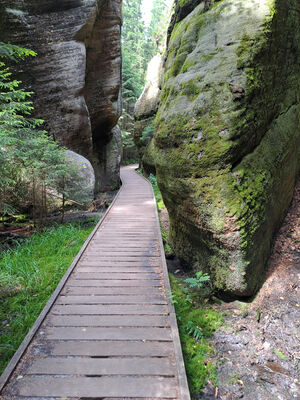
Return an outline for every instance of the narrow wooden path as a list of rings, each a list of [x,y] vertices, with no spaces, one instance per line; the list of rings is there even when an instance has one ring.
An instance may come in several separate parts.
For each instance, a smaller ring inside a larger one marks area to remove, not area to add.
[[[80,400],[101,399],[190,399],[183,362],[174,308],[169,299],[170,289],[154,196],[150,184],[130,166],[122,169],[121,173],[123,185],[113,205],[86,243],[65,276],[34,326],[0,379],[0,400],[23,399]]]

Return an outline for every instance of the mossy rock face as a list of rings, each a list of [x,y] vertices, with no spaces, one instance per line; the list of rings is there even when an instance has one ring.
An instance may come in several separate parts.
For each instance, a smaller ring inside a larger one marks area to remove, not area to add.
[[[260,285],[269,255],[273,236],[284,216],[291,200],[296,177],[300,167],[300,6],[298,0],[214,0],[206,12],[204,1],[181,21],[174,25],[169,42],[159,107],[156,119],[156,130],[151,154],[155,154],[155,164],[159,186],[170,215],[170,237],[177,254],[188,267],[209,272],[218,291],[233,297],[245,297],[253,295]]]

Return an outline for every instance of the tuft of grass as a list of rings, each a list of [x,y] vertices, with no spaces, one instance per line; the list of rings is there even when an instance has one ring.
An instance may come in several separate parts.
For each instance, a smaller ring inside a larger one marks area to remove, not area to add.
[[[216,366],[210,360],[210,356],[214,354],[214,349],[210,346],[209,338],[213,335],[214,331],[222,325],[223,321],[221,314],[214,310],[207,304],[193,304],[186,300],[186,296],[187,288],[186,284],[181,281],[170,274],[170,278],[172,291],[172,299],[176,312],[183,354],[190,391],[193,396],[200,395],[203,387],[210,381],[216,385],[217,383],[217,377]]]
[[[154,193],[157,205],[157,209],[160,210],[164,209],[165,207],[162,197],[161,193],[158,186],[156,177],[152,174],[150,174],[148,178],[153,188]]]
[[[42,310],[76,255],[93,229],[97,221],[93,219],[80,223],[72,223],[51,228],[42,233],[37,233],[14,248],[0,253],[0,374],[1,374]]]

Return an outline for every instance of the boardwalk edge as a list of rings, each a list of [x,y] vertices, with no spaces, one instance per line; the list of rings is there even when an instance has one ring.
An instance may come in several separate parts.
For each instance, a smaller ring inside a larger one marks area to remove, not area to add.
[[[36,333],[44,321],[46,317],[60,293],[64,287],[64,285],[78,263],[82,255],[83,254],[98,230],[105,220],[110,210],[113,206],[122,190],[122,185],[118,192],[110,205],[103,216],[85,242],[79,252],[76,256],[55,290],[38,317],[21,344],[4,371],[0,377],[0,394],[11,376],[28,347],[32,341]]]
[[[172,297],[167,295],[171,293],[171,289],[166,260],[163,242],[161,234],[161,229],[159,229],[159,238],[161,257],[162,264],[168,305],[170,310],[170,321],[175,353],[179,384],[181,393],[181,400],[191,400],[187,379],[180,339],[175,308],[170,297]],[[157,223],[160,228],[160,224],[158,212],[156,204],[155,205],[155,212]],[[154,200],[155,200],[155,197],[152,185],[142,174],[141,177],[147,181],[151,188]]]

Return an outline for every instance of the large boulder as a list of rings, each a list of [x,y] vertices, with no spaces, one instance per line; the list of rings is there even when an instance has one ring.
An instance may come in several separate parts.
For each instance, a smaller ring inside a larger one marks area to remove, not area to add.
[[[180,17],[174,15],[169,39],[164,78],[157,117],[154,144],[155,164],[159,186],[170,215],[170,237],[176,252],[187,266],[208,271],[218,291],[228,296],[245,297],[253,295],[260,285],[269,255],[274,233],[282,221],[292,197],[295,181],[300,165],[300,128],[299,124],[300,108],[299,102],[300,86],[300,4],[298,0],[216,0],[202,2]],[[183,3],[193,3],[177,0],[176,10],[179,14]]]
[[[95,181],[95,177],[94,170],[90,162],[84,157],[70,150],[66,150],[66,159],[69,166],[71,168],[74,170],[73,177],[72,181],[67,182],[66,192],[69,194],[71,199],[81,203],[87,204],[92,202],[94,198]]]
[[[28,58],[17,66],[19,77],[27,88],[34,91],[35,117],[45,119],[45,127],[52,136],[63,145],[89,159],[94,166],[97,179],[96,187],[99,191],[102,186],[99,169],[105,170],[104,160],[98,159],[98,154],[104,151],[102,147],[109,146],[113,137],[112,130],[117,123],[120,113],[121,53],[120,37],[121,15],[121,0],[70,0],[66,1],[52,0],[43,1],[35,0],[2,0],[0,6],[0,31],[1,41],[8,42],[33,49],[38,55],[33,58]],[[119,171],[114,172],[118,175],[113,177],[112,186],[119,177]]]
[[[134,135],[134,141],[139,153],[139,156],[145,170],[149,173],[155,171],[154,162],[151,152],[151,148],[153,148],[152,140],[151,140],[154,133],[155,118],[158,107],[159,99],[161,90],[160,87],[162,72],[162,64],[163,62],[161,54],[158,54],[153,57],[148,66],[147,70],[145,87],[141,95],[135,105],[134,114],[135,118]]]

